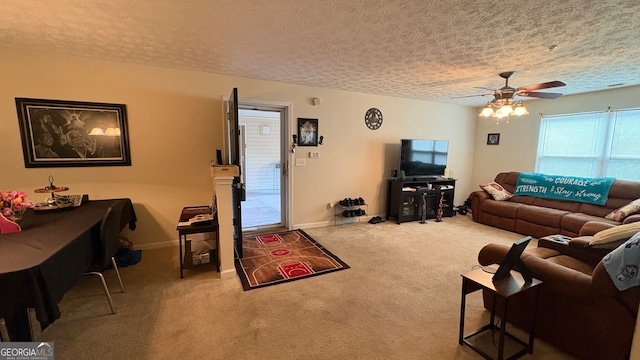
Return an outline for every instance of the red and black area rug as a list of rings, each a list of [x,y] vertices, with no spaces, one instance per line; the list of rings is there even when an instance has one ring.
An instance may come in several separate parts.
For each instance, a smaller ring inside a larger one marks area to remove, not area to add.
[[[290,231],[252,236],[244,236],[243,241],[243,258],[235,260],[236,269],[240,277],[244,290],[248,290],[300,279],[349,268],[350,267],[301,230]]]

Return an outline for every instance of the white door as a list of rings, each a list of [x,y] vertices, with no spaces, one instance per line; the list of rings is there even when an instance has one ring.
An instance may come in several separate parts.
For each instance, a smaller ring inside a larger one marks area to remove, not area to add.
[[[246,199],[242,205],[242,231],[258,231],[274,228],[287,227],[287,188],[288,178],[286,169],[287,165],[286,129],[287,117],[287,108],[256,104],[244,104],[240,101],[239,112],[239,126],[243,130],[240,139],[240,147],[243,166],[243,182],[246,188]]]

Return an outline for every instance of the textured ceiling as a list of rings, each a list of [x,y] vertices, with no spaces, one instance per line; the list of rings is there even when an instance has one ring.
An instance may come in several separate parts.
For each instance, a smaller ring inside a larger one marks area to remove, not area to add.
[[[564,81],[568,85],[551,91],[572,94],[640,84],[640,0],[516,0],[507,2],[492,0],[424,0],[402,1],[363,0],[133,0],[1,0],[0,5],[0,46],[25,48],[69,55],[198,71],[423,100],[470,105],[483,105],[489,98],[480,96],[455,99],[451,97],[488,93],[475,87],[495,89],[505,85],[498,72],[517,70],[509,85],[516,87],[556,80]]]

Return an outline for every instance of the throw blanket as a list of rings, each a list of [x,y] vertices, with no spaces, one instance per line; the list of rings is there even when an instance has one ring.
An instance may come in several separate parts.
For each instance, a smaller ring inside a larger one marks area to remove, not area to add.
[[[604,205],[607,201],[609,190],[615,179],[610,177],[587,178],[583,177],[566,176],[550,175],[534,173],[521,172],[518,179],[515,190],[514,195],[525,195],[548,198],[563,200],[569,200],[594,204],[599,205]]]
[[[640,285],[640,279],[638,276],[638,271],[640,264],[640,231],[622,245],[612,251],[603,258],[603,264],[616,287],[621,291]]]

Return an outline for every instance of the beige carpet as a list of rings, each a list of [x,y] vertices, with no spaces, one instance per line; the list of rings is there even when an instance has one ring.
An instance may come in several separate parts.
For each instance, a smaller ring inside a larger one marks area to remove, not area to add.
[[[141,263],[121,270],[127,292],[112,295],[119,313],[111,316],[97,278],[84,277],[65,297],[61,305],[62,317],[43,332],[35,334],[38,341],[54,341],[56,359],[393,359],[481,359],[471,348],[458,345],[461,275],[477,264],[476,256],[482,246],[490,242],[510,244],[522,236],[471,222],[470,216],[457,216],[438,223],[431,221],[422,225],[417,222],[398,224],[389,221],[374,225],[365,222],[305,230],[315,239],[350,265],[351,269],[247,292],[243,291],[239,278],[220,280],[217,273],[209,267],[185,270],[185,279],[179,280],[178,247],[144,251]],[[467,334],[488,320],[488,312],[482,309],[480,291],[467,296]],[[533,356],[527,354],[523,359],[569,359],[566,355],[541,341],[536,341]],[[117,290],[113,271],[107,271],[108,282]]]

